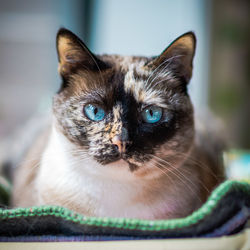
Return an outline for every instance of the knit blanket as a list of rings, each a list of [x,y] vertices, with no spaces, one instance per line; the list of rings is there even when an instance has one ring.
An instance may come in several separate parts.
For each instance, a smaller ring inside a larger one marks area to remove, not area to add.
[[[122,240],[145,239],[176,238],[199,237],[215,237],[234,234],[240,231],[246,226],[247,222],[250,218],[250,184],[246,182],[228,180],[223,183],[214,190],[204,205],[190,215],[184,218],[164,220],[144,220],[124,218],[105,218],[87,217],[69,210],[63,207],[53,206],[46,206],[25,208],[7,209],[4,208],[0,209],[0,241],[80,241],[103,240]]]

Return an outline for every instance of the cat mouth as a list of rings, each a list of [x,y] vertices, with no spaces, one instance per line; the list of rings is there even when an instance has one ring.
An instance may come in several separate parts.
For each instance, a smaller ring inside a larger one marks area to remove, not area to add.
[[[139,167],[140,166],[134,163],[132,163],[128,161],[127,162],[129,166],[130,171],[132,172],[136,171]]]
[[[105,160],[101,159],[103,160],[98,159],[97,161],[99,161],[102,165],[115,164],[117,163],[118,167],[122,161],[127,164],[128,164],[129,170],[132,172],[138,169],[142,163],[138,162],[137,162],[132,158],[125,154],[119,154],[121,155],[114,157],[116,158],[111,157],[107,157]]]
[[[129,159],[121,157],[121,158],[114,162],[115,164],[117,161],[118,165],[119,168],[119,161],[124,161],[127,165],[128,163],[129,170],[132,172],[136,171],[140,166],[139,163],[137,163],[133,161],[131,160],[133,159]]]
[[[121,159],[125,161],[128,165],[131,172],[135,171],[140,167],[142,163],[137,162],[134,160],[132,159],[134,158],[128,158],[127,156],[123,157],[125,156],[121,156]]]

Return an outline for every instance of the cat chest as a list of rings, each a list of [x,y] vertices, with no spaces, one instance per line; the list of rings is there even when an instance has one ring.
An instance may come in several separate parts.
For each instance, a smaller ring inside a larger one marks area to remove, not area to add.
[[[164,214],[168,213],[169,206],[167,204],[167,198],[163,199],[162,195],[158,195],[152,194],[142,185],[140,183],[118,182],[110,180],[101,180],[95,177],[86,175],[63,174],[56,171],[49,171],[39,176],[38,180],[39,192],[39,199],[41,205],[49,204],[63,206],[78,212],[91,216],[125,217],[136,218],[144,218],[153,219]],[[47,169],[53,169],[53,164],[51,167],[47,166]]]

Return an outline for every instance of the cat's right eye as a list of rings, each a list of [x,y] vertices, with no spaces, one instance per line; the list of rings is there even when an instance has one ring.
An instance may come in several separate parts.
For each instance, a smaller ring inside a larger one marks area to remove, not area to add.
[[[105,111],[100,107],[96,105],[92,104],[86,104],[88,105],[84,106],[84,113],[86,116],[88,118],[93,121],[100,121],[104,119],[105,115]]]
[[[162,117],[162,112],[163,114],[162,108],[161,108],[157,106],[150,106],[146,108],[142,111],[142,117],[144,121],[144,122],[149,123],[155,123],[159,121]]]

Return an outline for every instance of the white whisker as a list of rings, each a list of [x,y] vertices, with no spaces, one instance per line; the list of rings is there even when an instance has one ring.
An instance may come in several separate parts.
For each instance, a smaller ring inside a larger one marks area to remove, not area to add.
[[[184,184],[189,188],[192,193],[196,195],[200,202],[202,202],[200,198],[194,190],[194,188],[197,188],[197,187],[188,177],[181,173],[179,169],[170,163],[163,159],[154,155],[152,155],[154,158],[159,164],[161,166],[164,168],[166,168],[166,165],[162,164],[164,163],[171,167],[172,168],[167,168],[169,172],[170,171],[173,174]],[[183,178],[189,183],[184,182],[182,178]],[[190,184],[194,187],[191,188],[189,184]],[[158,162],[161,161],[162,163]],[[175,172],[176,170],[177,172],[177,173]]]

